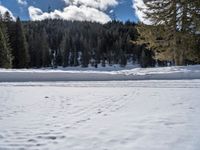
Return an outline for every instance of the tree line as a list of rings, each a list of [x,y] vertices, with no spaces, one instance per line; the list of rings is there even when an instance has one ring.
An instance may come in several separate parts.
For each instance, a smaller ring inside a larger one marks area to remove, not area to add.
[[[136,23],[128,21],[125,23],[118,21],[113,21],[103,25],[98,23],[90,22],[68,21],[57,19],[58,20],[30,21],[21,21],[18,17],[15,22],[10,16],[7,11],[5,14],[1,15],[0,28],[0,38],[2,39],[0,45],[0,68],[30,68],[53,67],[61,66],[65,67],[72,66],[78,66],[87,67],[90,65],[95,67],[117,64],[123,67],[127,65],[127,63],[135,63],[144,64],[147,66],[153,66],[152,53],[148,51],[142,46],[134,44],[132,41],[137,39]],[[148,59],[148,61],[144,61],[144,59]]]
[[[113,21],[103,25],[98,23],[92,22],[66,21],[59,19],[53,20],[49,19],[41,21],[20,21],[20,19],[13,20],[8,12],[4,14],[0,15],[0,68],[32,68],[51,67],[64,66],[62,67],[77,66],[87,67],[90,65],[94,67],[118,64],[123,67],[127,65],[127,63],[139,64],[143,67],[151,67],[157,65],[163,66],[170,65],[200,64],[200,0],[195,0],[191,1],[187,0],[168,0],[164,1],[152,0],[145,2],[146,8],[145,12],[146,16],[150,21],[152,25],[145,25],[141,23],[136,24],[136,23],[128,21],[124,23],[114,20]]]
[[[89,64],[95,67],[99,65],[105,66],[107,64],[111,65],[114,64],[119,64],[124,67],[129,61],[132,62],[138,60],[135,46],[131,42],[132,39],[136,39],[136,34],[135,24],[130,22],[125,23],[114,21],[107,24],[103,25],[97,23],[85,22],[75,22],[60,20],[43,20],[45,21],[24,22],[24,28],[26,33],[27,41],[29,46],[30,60],[31,58],[30,67],[36,67],[61,66],[65,67],[72,66],[77,66],[88,67]]]

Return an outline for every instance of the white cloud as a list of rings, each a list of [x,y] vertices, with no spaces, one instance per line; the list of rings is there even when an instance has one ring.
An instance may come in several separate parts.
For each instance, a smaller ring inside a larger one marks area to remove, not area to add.
[[[113,7],[117,5],[118,5],[118,0],[61,0],[64,1],[66,3],[66,7],[62,10],[64,11],[57,10],[53,10],[55,11],[49,13],[45,12],[44,13],[41,9],[30,6],[28,10],[29,10],[29,13],[31,20],[43,20],[49,18],[54,19],[58,18],[66,20],[88,21],[95,22],[104,23],[102,24],[109,22],[107,21],[111,21],[111,19],[105,12],[109,7]]]
[[[107,10],[108,7],[112,7],[118,5],[118,1],[116,0],[64,0],[67,1],[71,4],[78,6],[79,5],[84,5],[90,7],[96,8],[102,10]]]
[[[2,15],[6,12],[8,11],[10,14],[13,20],[15,20],[15,18],[11,11],[7,8],[1,5],[0,6],[0,12]]]
[[[99,9],[89,7],[84,5],[79,6],[71,5],[67,6],[69,7],[64,8],[64,10],[63,11],[55,10],[54,12],[46,13],[48,12],[43,12],[41,9],[31,6],[28,8],[29,12],[29,13],[31,20],[42,20],[50,18],[51,19],[59,19],[70,20],[83,21],[87,21],[103,23],[103,24],[109,21],[111,21],[111,18],[106,14],[102,11],[98,10]]]
[[[67,5],[70,4],[70,0],[63,0]]]
[[[147,8],[144,3],[144,0],[133,0],[133,7],[135,10],[137,16],[139,20],[145,24],[151,24],[151,21],[146,18],[144,17],[146,17],[144,13],[144,11],[147,11]]]
[[[22,5],[27,5],[27,1],[25,0],[17,0],[18,3]]]
[[[39,17],[43,16],[43,11],[38,8],[36,8],[32,6],[31,5],[28,9],[31,21],[32,20],[38,20],[36,19],[41,20],[41,18]]]

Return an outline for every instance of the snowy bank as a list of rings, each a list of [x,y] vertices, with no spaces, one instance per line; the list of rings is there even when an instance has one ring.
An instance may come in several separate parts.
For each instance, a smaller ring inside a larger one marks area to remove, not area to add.
[[[117,66],[107,68],[96,68],[98,69],[92,68],[70,68],[48,69],[12,69],[0,69],[0,82],[14,82],[37,81],[107,81],[134,80],[166,80],[189,79],[200,79],[200,65],[196,65],[192,66],[186,66],[176,67],[178,66],[170,67],[145,68],[140,68],[132,66],[132,69],[129,65],[127,68],[121,68]]]

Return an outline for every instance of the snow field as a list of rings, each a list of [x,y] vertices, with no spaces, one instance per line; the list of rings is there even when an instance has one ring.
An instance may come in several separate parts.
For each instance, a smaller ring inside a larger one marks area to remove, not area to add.
[[[143,150],[198,150],[200,146],[200,131],[199,127],[200,121],[200,99],[200,80],[177,80],[172,81],[128,81],[96,82],[67,82],[45,83],[0,83],[0,150],[34,149],[45,150],[64,150],[66,149],[73,150],[134,150],[132,149]]]

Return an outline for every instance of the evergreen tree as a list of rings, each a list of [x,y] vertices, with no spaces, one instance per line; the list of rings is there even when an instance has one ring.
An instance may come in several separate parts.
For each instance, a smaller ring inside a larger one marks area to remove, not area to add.
[[[195,21],[195,15],[199,14],[198,8],[194,3],[194,1],[184,0],[168,0],[164,1],[152,0],[147,2],[146,1],[147,10],[145,13],[147,17],[151,20],[152,24],[151,26],[145,26],[143,25],[139,26],[138,30],[141,36],[140,40],[146,40],[147,45],[151,48],[156,49],[156,56],[160,55],[161,57],[167,54],[175,63],[177,65],[183,65],[187,59],[188,53],[191,53],[192,49],[190,48],[194,43],[189,41],[194,41],[194,30],[191,30],[196,28]]]
[[[63,38],[62,43],[61,41],[61,45],[60,48],[61,46],[62,60],[63,64],[61,65],[64,67],[68,67],[69,65],[69,60],[70,52],[71,42],[68,36],[66,34]]]
[[[3,68],[11,68],[12,66],[12,59],[11,50],[9,44],[8,38],[4,27],[1,21],[0,22],[0,67]]]
[[[41,56],[42,58],[42,66],[44,67],[48,67],[50,63],[50,49],[48,43],[48,37],[45,29],[43,28],[42,32],[40,38],[41,36],[40,45],[41,45],[41,49],[40,49],[42,52]]]
[[[12,48],[13,50],[13,54],[14,58],[13,63],[14,68],[27,68],[29,63],[29,57],[28,48],[24,32],[21,22],[18,16],[16,23],[15,24],[15,36],[11,38],[14,38],[15,40],[15,46],[14,44]]]

